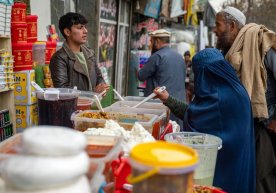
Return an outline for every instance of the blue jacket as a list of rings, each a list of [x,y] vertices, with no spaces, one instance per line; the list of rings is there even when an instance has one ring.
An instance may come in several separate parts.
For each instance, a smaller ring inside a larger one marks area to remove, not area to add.
[[[169,47],[165,46],[153,54],[152,55],[147,62],[143,67],[138,73],[138,78],[141,82],[146,80],[146,84],[145,95],[146,96],[150,95],[157,86],[166,86],[168,92],[175,98],[181,100],[185,100],[185,63],[183,57]]]

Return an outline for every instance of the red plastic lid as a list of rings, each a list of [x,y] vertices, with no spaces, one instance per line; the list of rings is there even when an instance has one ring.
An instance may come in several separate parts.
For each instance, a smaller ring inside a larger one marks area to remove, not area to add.
[[[24,3],[13,3],[15,4],[11,7],[14,8],[26,8],[26,4]]]
[[[46,48],[56,48],[57,44],[57,42],[53,41],[46,41]]]
[[[27,15],[26,18],[26,22],[31,21],[37,21],[38,17],[37,15]]]
[[[32,50],[33,43],[12,43],[12,46],[13,50],[19,50],[23,49]]]

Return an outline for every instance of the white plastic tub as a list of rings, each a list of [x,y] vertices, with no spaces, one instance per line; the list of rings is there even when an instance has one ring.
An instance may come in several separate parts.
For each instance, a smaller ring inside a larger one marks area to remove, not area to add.
[[[199,166],[195,171],[194,179],[195,183],[196,184],[201,185],[212,186],[213,182],[214,175],[217,156],[217,153],[220,148],[221,150],[222,144],[222,140],[216,136],[202,133],[192,132],[179,132],[177,133],[171,133],[166,135],[165,137],[165,141],[172,142],[189,146],[196,150],[198,152],[200,163],[199,161]]]

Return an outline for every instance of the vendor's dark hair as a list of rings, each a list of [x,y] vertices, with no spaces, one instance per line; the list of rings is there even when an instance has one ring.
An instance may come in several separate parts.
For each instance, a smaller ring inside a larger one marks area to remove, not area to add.
[[[59,29],[64,38],[66,39],[66,35],[64,33],[64,29],[66,29],[66,28],[70,30],[73,25],[77,25],[80,24],[84,25],[88,23],[88,20],[82,15],[78,13],[70,12],[67,13],[61,17],[60,16],[59,23]]]

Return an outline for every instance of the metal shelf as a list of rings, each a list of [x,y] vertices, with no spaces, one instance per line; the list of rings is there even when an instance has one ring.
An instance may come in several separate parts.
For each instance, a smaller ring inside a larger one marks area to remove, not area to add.
[[[5,38],[10,39],[12,37],[9,35],[0,35],[0,38]]]
[[[6,88],[4,89],[0,89],[0,93],[11,91],[14,89]]]

